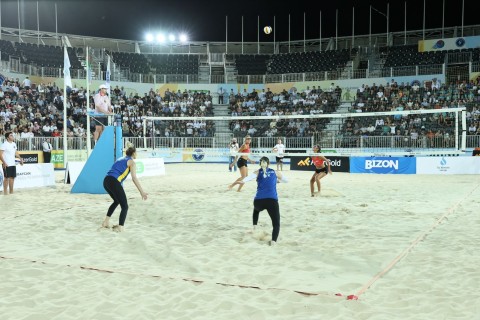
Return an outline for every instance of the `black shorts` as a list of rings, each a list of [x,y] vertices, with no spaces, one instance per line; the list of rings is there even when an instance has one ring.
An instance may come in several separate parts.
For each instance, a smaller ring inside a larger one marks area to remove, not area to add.
[[[16,178],[16,166],[9,166],[5,168],[4,167],[3,172],[4,178]]]
[[[322,172],[325,172],[325,174],[328,174],[328,169],[326,166],[322,168],[317,168],[316,167],[315,172],[318,174]]]
[[[283,157],[276,157],[276,162],[279,163],[283,163]]]
[[[247,162],[247,160],[243,158],[240,157],[237,161],[237,167],[239,168],[244,167],[248,167]]]
[[[95,117],[95,120],[97,121],[94,121],[96,126],[100,126],[102,124],[105,126],[109,125],[108,124],[108,118],[105,116],[101,117]]]

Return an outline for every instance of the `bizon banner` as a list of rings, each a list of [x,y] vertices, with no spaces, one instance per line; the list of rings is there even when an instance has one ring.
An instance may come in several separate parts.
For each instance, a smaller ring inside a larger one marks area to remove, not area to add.
[[[350,173],[364,173],[387,174],[416,174],[416,162],[415,158],[411,157],[350,157]]]
[[[311,157],[307,156],[299,157],[301,156],[292,156],[290,163],[290,170],[310,171],[314,171],[314,166],[312,162]],[[349,158],[347,157],[328,156],[327,159],[331,160],[330,161],[332,172],[349,172],[350,164]]]

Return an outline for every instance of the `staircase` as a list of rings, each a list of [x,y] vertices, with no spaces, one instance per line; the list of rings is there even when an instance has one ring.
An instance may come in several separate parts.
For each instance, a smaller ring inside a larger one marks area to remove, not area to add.
[[[222,146],[228,146],[231,141],[233,137],[233,133],[231,131],[229,127],[230,121],[217,121],[215,124],[215,140],[217,145]],[[219,105],[215,105],[214,110],[214,117],[229,117],[229,104],[221,104]]]
[[[325,131],[328,136],[335,136],[341,131],[343,124],[343,119],[341,118],[332,118],[328,124],[326,126]],[[342,103],[334,113],[336,114],[343,113],[348,113],[351,106],[351,104],[349,103]]]

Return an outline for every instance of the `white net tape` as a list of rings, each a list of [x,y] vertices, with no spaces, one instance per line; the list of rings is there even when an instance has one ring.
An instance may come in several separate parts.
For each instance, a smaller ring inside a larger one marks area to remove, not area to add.
[[[458,155],[465,151],[466,137],[465,108],[450,108],[383,112],[268,116],[172,117],[144,117],[143,122],[144,135],[140,138],[127,138],[138,147],[167,155],[178,154],[230,156],[229,144],[234,136],[241,146],[245,136],[252,132],[251,153],[253,157],[265,155],[277,156],[280,155],[272,150],[280,138],[287,149],[280,156],[308,156],[319,155],[311,150],[314,145],[319,145],[322,149],[321,155],[327,155],[334,151],[337,156],[397,156],[436,155]],[[234,129],[236,123],[247,124],[249,128]]]

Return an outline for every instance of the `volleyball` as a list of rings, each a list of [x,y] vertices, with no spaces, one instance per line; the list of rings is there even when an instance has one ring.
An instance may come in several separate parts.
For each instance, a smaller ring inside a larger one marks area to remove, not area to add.
[[[264,29],[263,28],[265,34],[270,34],[272,31],[272,27],[268,26],[265,26]]]

